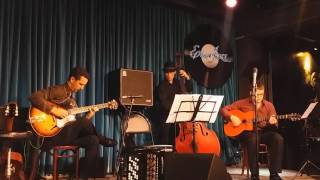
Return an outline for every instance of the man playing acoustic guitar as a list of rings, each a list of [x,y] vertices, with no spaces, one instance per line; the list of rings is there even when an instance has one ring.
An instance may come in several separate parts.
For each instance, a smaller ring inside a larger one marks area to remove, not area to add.
[[[283,139],[281,135],[277,132],[271,131],[266,130],[268,126],[275,125],[279,124],[276,118],[276,112],[273,104],[270,102],[264,99],[264,85],[261,83],[257,83],[257,86],[255,95],[250,91],[250,97],[243,99],[237,101],[233,103],[222,108],[221,111],[222,116],[228,121],[232,123],[231,125],[233,129],[237,130],[237,128],[241,129],[238,135],[235,133],[233,134],[235,138],[242,142],[246,144],[248,149],[248,156],[249,166],[251,173],[251,179],[255,180],[259,179],[259,168],[257,162],[257,138],[256,134],[253,130],[254,106],[256,106],[257,110],[257,119],[258,139],[258,143],[262,143],[267,144],[270,155],[270,161],[269,165],[270,177],[271,180],[279,180],[281,179],[278,173],[281,172],[281,165],[283,153]]]
[[[98,111],[100,106],[88,106],[87,111],[89,112],[84,116],[73,116],[77,119],[63,126],[59,125],[59,123],[52,123],[53,120],[65,119],[63,122],[67,121],[71,113],[70,109],[77,109],[77,104],[74,95],[75,93],[84,89],[89,79],[89,75],[86,69],[77,67],[72,69],[66,83],[64,84],[52,86],[33,93],[29,98],[32,105],[30,112],[30,122],[32,127],[40,137],[43,133],[45,138],[44,145],[51,147],[55,145],[74,145],[85,148],[85,161],[84,166],[86,172],[82,172],[81,176],[85,179],[89,177],[90,173],[94,172],[95,161],[98,156],[98,148],[99,144],[112,146],[116,144],[116,142],[110,139],[105,138],[104,136],[98,135],[94,126],[91,121],[91,120],[97,110]],[[32,155],[32,167],[30,177],[29,179],[34,179],[40,153],[35,150]],[[51,135],[47,131],[58,129],[60,130]],[[55,117],[46,124],[46,118],[51,116]],[[36,109],[42,115],[36,115],[32,109]],[[45,130],[41,133],[41,125]],[[53,124],[52,127],[48,128],[51,124]]]

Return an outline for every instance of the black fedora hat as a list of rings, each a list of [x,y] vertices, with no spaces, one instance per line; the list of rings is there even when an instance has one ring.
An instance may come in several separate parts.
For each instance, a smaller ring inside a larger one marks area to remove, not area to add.
[[[177,70],[177,68],[173,62],[168,61],[168,63],[167,61],[164,65],[163,71],[166,72],[172,72]]]

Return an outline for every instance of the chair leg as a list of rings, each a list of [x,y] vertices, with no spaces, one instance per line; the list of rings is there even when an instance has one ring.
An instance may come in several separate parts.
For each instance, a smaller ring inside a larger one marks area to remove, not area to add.
[[[58,180],[58,153],[55,149],[54,151],[53,156],[53,180]]]
[[[39,164],[40,155],[41,151],[39,150],[33,149],[32,154],[31,163],[31,167],[29,176],[29,180],[35,180],[37,175]]]
[[[55,146],[53,150],[53,180],[57,180],[59,179],[58,166],[58,160],[61,158],[70,158],[72,157],[75,169],[75,179],[79,179],[79,149],[78,147],[70,146]],[[63,153],[68,153],[68,151],[72,151],[72,155],[65,154]],[[60,152],[61,151],[63,152]]]
[[[79,178],[79,149],[76,150],[75,163],[75,178],[78,180]]]
[[[247,177],[249,177],[249,171],[248,160],[248,156],[247,147],[244,145],[242,145],[242,152],[243,150],[242,156],[243,154],[242,159],[242,170],[241,175],[245,174],[244,173],[245,167],[247,172]]]

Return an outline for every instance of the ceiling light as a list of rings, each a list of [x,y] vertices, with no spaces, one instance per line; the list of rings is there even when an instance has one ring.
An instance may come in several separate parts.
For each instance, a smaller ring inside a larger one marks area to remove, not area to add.
[[[230,8],[234,8],[237,4],[237,0],[226,0],[225,2],[226,6]]]

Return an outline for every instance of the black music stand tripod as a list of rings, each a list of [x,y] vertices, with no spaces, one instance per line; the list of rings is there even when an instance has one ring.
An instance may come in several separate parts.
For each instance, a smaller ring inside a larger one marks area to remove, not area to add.
[[[305,120],[304,126],[305,132],[305,137],[306,141],[310,141],[311,137],[308,137],[308,127],[309,129],[308,122],[308,117],[318,103],[319,102],[312,102],[308,107],[302,116],[302,117],[300,118]],[[308,164],[312,165],[312,166],[320,171],[320,167],[315,164],[315,163],[310,160],[309,159],[309,151],[311,150],[310,148],[310,144],[311,143],[307,142],[308,153],[307,154],[307,159],[303,164],[299,170],[293,178],[294,179],[300,174],[301,177],[303,173],[303,171],[307,166]],[[319,140],[320,138],[320,137],[318,138]]]
[[[303,164],[297,173],[294,177],[293,179],[295,178],[300,174],[301,177],[302,175],[304,170],[307,166],[308,165],[310,164],[311,165],[315,168],[319,170],[320,172],[320,167],[315,164],[315,163],[310,160],[309,159],[309,151],[311,151],[310,144],[311,143],[307,142],[308,153],[307,154],[307,159]],[[310,138],[311,137],[306,137],[306,139],[309,139],[306,141],[311,141],[309,140]]]

